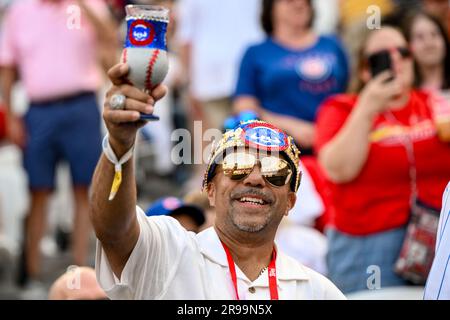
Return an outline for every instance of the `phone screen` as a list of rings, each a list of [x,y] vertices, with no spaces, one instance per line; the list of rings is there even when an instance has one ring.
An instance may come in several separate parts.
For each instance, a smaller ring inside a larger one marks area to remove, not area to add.
[[[368,57],[369,66],[371,71],[372,77],[376,76],[380,73],[387,70],[392,70],[392,66],[391,57],[389,51],[380,51],[380,52],[373,54]]]

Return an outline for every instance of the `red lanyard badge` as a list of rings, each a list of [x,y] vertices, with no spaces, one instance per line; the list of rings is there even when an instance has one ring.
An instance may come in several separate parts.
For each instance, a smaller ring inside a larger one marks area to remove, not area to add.
[[[269,264],[268,269],[268,277],[270,294],[271,300],[278,300],[278,295],[276,275],[276,267],[275,263],[277,254],[275,248],[274,249],[272,254],[272,258]],[[231,276],[232,282],[234,286],[237,301],[240,300],[238,291],[236,271],[235,264],[230,252],[227,246],[222,242],[227,258],[229,269]]]

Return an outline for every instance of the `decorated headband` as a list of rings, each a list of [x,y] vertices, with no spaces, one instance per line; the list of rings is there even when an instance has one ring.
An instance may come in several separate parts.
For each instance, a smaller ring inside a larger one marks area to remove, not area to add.
[[[207,191],[209,182],[212,180],[218,161],[224,154],[227,150],[242,147],[246,147],[267,152],[279,152],[285,155],[293,170],[293,178],[290,185],[292,191],[297,192],[301,179],[301,172],[299,169],[299,158],[300,152],[294,142],[292,137],[287,135],[284,131],[266,122],[258,120],[251,120],[242,123],[234,129],[230,130],[223,134],[222,138],[217,144],[213,145],[212,151],[208,163],[203,182],[203,189]]]

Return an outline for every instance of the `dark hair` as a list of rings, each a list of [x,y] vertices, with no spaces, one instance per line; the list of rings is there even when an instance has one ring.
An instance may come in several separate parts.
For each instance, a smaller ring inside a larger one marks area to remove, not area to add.
[[[261,23],[262,27],[266,34],[266,35],[271,36],[273,33],[273,11],[274,3],[279,0],[263,0],[262,3],[261,19]],[[311,28],[313,24],[315,15],[313,6],[311,0],[307,0],[311,11],[311,15],[310,20],[308,23],[308,28]]]
[[[443,81],[441,89],[450,89],[450,44],[447,33],[444,27],[438,19],[432,15],[423,11],[414,11],[407,16],[406,22],[403,27],[405,36],[408,42],[411,42],[412,34],[412,28],[414,24],[418,18],[422,17],[434,23],[443,39],[445,48],[445,55],[443,63]],[[418,87],[422,86],[423,78],[420,72],[419,67],[416,61],[414,61],[414,66],[415,78],[414,85]]]

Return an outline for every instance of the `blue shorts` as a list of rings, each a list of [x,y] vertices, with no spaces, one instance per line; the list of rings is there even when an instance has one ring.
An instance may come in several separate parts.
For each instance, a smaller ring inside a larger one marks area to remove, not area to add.
[[[65,161],[69,163],[74,186],[89,186],[97,162],[101,152],[101,138],[100,115],[95,93],[84,93],[73,97],[46,103],[32,103],[24,118],[27,134],[27,142],[24,152],[24,167],[29,177],[29,185],[32,190],[39,189],[54,189],[56,167],[59,161]]]
[[[375,275],[374,267],[380,272],[379,283],[381,288],[392,286],[403,286],[409,284],[394,272],[394,265],[400,253],[406,231],[406,227],[402,227],[395,229],[365,236],[352,236],[338,231],[332,228],[326,230],[329,245],[327,257],[328,277],[342,292],[347,293],[370,289],[369,285],[374,283],[372,275]]]

